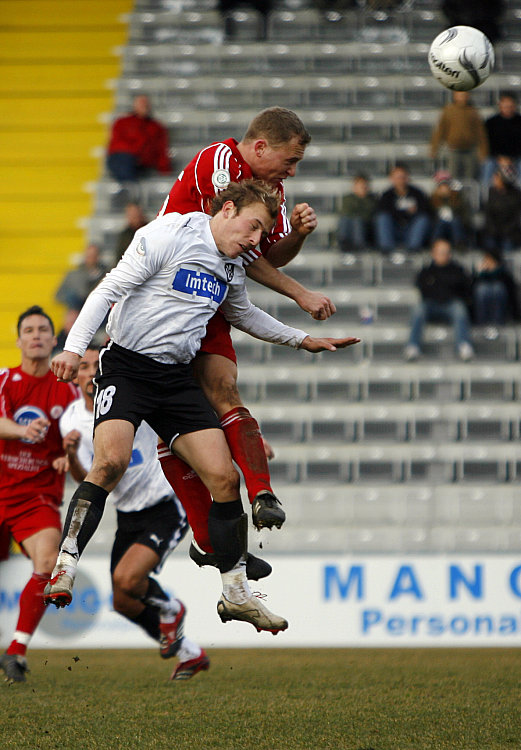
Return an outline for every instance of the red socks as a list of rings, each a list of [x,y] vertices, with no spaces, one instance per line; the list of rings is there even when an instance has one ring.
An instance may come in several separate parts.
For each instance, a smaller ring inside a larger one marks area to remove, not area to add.
[[[223,429],[233,458],[243,474],[247,489],[250,504],[258,493],[266,490],[272,492],[268,464],[258,423],[252,416],[246,407],[236,407],[221,417],[221,425]]]
[[[46,583],[50,578],[50,574],[41,574],[33,573],[22,592],[19,601],[19,616],[13,640],[7,650],[7,654],[25,655],[29,641],[40,621],[45,611],[45,607],[43,599],[43,594]]]
[[[208,516],[212,501],[209,491],[195,472],[180,458],[172,454],[163,442],[158,443],[158,456],[165,476],[177,495],[186,512],[188,521],[192,529],[196,543],[205,552],[213,552],[208,533]]]

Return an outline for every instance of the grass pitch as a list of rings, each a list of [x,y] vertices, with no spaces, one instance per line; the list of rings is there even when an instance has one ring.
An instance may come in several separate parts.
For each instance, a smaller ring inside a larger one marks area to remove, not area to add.
[[[162,661],[154,650],[30,651],[29,658],[30,672],[27,683],[0,684],[0,749],[117,750],[127,749],[182,750],[500,750],[521,748],[521,650],[505,649],[308,649],[209,650],[211,669],[185,682],[167,680],[176,660]]]

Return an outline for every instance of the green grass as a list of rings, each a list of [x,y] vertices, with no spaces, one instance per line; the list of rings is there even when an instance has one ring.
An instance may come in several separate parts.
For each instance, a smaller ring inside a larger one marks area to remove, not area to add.
[[[366,649],[210,650],[211,670],[183,683],[167,680],[175,660],[164,662],[152,650],[30,651],[28,683],[0,684],[0,748],[80,750],[144,749],[165,750],[425,750],[497,750],[521,748],[521,650],[505,649]]]

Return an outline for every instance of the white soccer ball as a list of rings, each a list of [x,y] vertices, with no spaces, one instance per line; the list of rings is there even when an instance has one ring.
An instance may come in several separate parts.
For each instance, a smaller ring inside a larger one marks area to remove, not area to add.
[[[431,44],[428,57],[429,65],[433,76],[446,88],[459,91],[465,91],[473,89],[483,83],[488,77],[494,65],[495,58],[493,46],[489,40],[481,31],[469,26],[454,26],[440,33]]]

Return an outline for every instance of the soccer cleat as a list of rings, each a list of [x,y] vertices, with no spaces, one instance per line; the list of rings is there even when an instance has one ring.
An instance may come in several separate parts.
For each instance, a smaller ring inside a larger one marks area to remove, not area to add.
[[[271,529],[274,526],[280,529],[286,518],[285,512],[282,509],[280,501],[276,498],[274,494],[268,491],[262,491],[256,495],[252,504],[252,517],[254,526],[259,530],[262,528],[267,528]]]
[[[246,575],[249,580],[258,580],[266,577],[270,575],[272,571],[271,565],[267,562],[249,553],[248,552],[246,562]],[[200,567],[208,565],[217,567],[214,553],[206,553],[198,547],[192,542],[189,549],[189,557]]]
[[[181,601],[181,608],[173,621],[163,623],[160,622],[160,656],[165,659],[170,658],[176,654],[180,646],[184,631],[184,621],[186,614],[186,609]]]
[[[234,620],[249,622],[256,628],[258,632],[265,631],[269,631],[275,635],[279,632],[288,629],[288,623],[285,619],[270,612],[254,594],[246,602],[239,604],[231,602],[222,594],[217,606],[217,611],[223,623]]]
[[[6,681],[11,682],[22,682],[26,681],[26,674],[29,670],[27,666],[27,662],[25,657],[18,655],[4,653],[0,658],[0,668],[6,673]]]
[[[64,570],[59,570],[57,574],[51,578],[45,587],[43,597],[45,605],[53,604],[58,608],[68,606],[72,600],[72,590],[74,582],[74,577],[70,575]]]
[[[201,649],[201,654],[195,658],[184,662],[180,662],[175,669],[170,678],[172,680],[186,680],[191,678],[201,671],[207,671],[210,666],[210,661],[205,652],[204,649]]]

